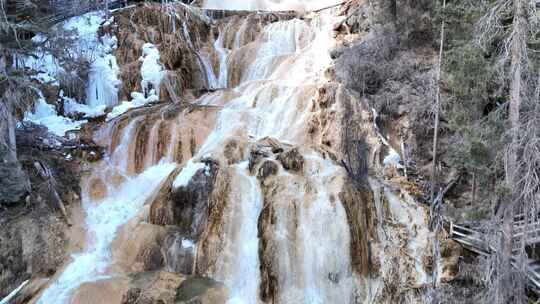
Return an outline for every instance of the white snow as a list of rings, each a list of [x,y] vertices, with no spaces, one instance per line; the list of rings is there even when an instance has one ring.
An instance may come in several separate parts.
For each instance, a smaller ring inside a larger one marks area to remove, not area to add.
[[[146,93],[151,91],[152,89],[159,94],[159,90],[161,81],[164,75],[163,67],[160,63],[160,56],[159,51],[156,46],[150,43],[145,43],[142,48],[143,54],[139,59],[142,63],[141,70],[142,83],[143,92]]]
[[[90,63],[89,79],[86,90],[87,96],[86,104],[64,95],[63,91],[60,91],[59,100],[64,102],[64,107],[66,114],[71,115],[78,113],[83,113],[85,118],[96,117],[104,114],[106,107],[117,105],[118,88],[122,82],[118,79],[119,69],[115,57],[111,52],[116,48],[117,38],[106,35],[100,38],[98,34],[99,27],[105,20],[104,12],[92,12],[68,19],[55,30],[67,30],[74,40],[74,44],[65,50],[74,58],[82,58]],[[25,114],[25,120],[44,125],[53,133],[60,136],[64,136],[66,131],[80,128],[87,120],[75,121],[59,115],[52,105],[47,104],[42,94],[36,103],[34,113],[29,112]],[[59,86],[58,75],[66,72],[55,57],[46,51],[38,50],[35,56],[28,56],[17,59],[23,66],[38,72],[33,78],[44,84]],[[32,39],[36,42],[43,41],[44,37],[38,35]],[[106,21],[112,23],[113,18]]]
[[[30,122],[42,125],[48,128],[48,130],[58,136],[65,136],[65,133],[70,130],[76,130],[81,128],[82,124],[86,123],[88,121],[74,121],[68,118],[61,116],[60,117],[54,107],[46,102],[42,94],[40,92],[40,96],[37,101],[33,112],[29,112],[25,113],[24,121]]]
[[[123,114],[129,110],[135,108],[140,107],[153,102],[158,102],[159,98],[152,89],[149,94],[149,97],[145,98],[143,94],[138,92],[132,92],[131,96],[132,100],[123,102],[119,105],[113,108],[111,112],[107,116],[107,120],[110,120],[119,116]]]
[[[398,168],[402,168],[403,167],[401,164],[401,158],[399,154],[394,149],[390,149],[390,150],[387,156],[384,158],[383,163],[386,166],[394,166]]]
[[[187,186],[195,174],[201,169],[207,168],[205,163],[195,162],[192,159],[187,162],[185,166],[175,179],[173,183],[173,188],[177,189],[178,188]]]
[[[195,245],[193,241],[188,239],[183,238],[181,243],[183,248],[187,248],[185,249],[191,248],[195,248]]]
[[[161,81],[165,72],[164,71],[160,63],[160,56],[159,51],[152,43],[145,43],[142,48],[143,54],[139,59],[142,63],[141,70],[141,74],[142,80],[141,84],[143,89],[143,93],[137,92],[132,92],[131,95],[132,101],[125,101],[113,108],[111,112],[107,116],[107,120],[110,120],[119,116],[131,109],[143,106],[150,103],[159,101],[159,90]]]
[[[60,91],[60,96],[63,100],[65,113],[69,115],[74,115],[80,113],[86,118],[92,118],[104,115],[106,109],[106,105],[102,105],[94,107],[89,106],[85,104],[81,104],[72,98],[67,97],[62,94],[64,92]]]

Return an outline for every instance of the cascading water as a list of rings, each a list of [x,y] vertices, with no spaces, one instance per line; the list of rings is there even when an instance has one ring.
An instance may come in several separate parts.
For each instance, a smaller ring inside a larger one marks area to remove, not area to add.
[[[252,144],[270,135],[283,142],[302,145],[306,142],[307,119],[318,84],[325,83],[324,70],[331,62],[329,51],[333,44],[331,29],[336,20],[330,10],[308,20],[293,19],[271,23],[265,26],[260,37],[248,45],[233,44],[233,49],[226,49],[223,28],[213,46],[218,58],[219,74],[216,75],[209,61],[202,60],[211,89],[232,89],[237,97],[223,105],[221,99],[206,95],[199,100],[209,106],[223,106],[219,112],[215,129],[206,139],[195,156],[188,161],[174,182],[173,187],[186,186],[198,170],[206,167],[199,161],[206,157],[219,158],[225,141],[239,135]],[[349,248],[350,238],[346,213],[338,198],[343,170],[312,150],[306,156],[305,176],[298,180],[281,171],[280,176],[294,180],[301,188],[287,190],[294,199],[295,213],[279,212],[274,232],[279,273],[278,278],[280,288],[276,301],[280,303],[349,303],[354,292],[355,278],[352,271]],[[157,157],[153,151],[158,143],[152,138],[146,143],[145,168],[141,174],[135,175],[131,163],[134,151],[130,146],[134,138],[133,132],[142,119],[135,118],[125,126],[118,146],[108,158],[95,168],[91,179],[99,179],[108,186],[103,199],[93,200],[88,193],[88,187],[84,187],[83,203],[86,213],[86,227],[89,238],[88,248],[82,253],[74,255],[71,262],[42,295],[38,303],[68,303],[70,296],[81,284],[112,275],[108,270],[112,261],[110,250],[118,229],[137,215],[146,201],[150,199],[176,167],[172,153],[181,133],[175,129],[181,124],[174,121],[166,155],[162,161],[156,166]],[[259,179],[248,171],[248,159],[243,159],[238,163],[230,165],[230,206],[225,210],[224,235],[224,249],[218,257],[216,267],[209,275],[223,282],[228,290],[230,304],[260,304],[259,289],[260,284],[258,222],[264,203]],[[292,6],[270,1],[207,1],[205,6],[232,9],[265,9],[274,10],[331,6],[335,1],[296,1]],[[143,60],[153,61],[142,85],[147,90],[158,88],[163,73],[155,62],[159,55],[151,45],[145,45]],[[193,248],[200,244],[184,243],[181,235],[169,240],[166,257],[176,257],[178,246]],[[241,72],[232,62],[235,57],[239,61],[245,48],[256,48],[256,54]],[[236,88],[230,88],[229,78],[236,72],[242,75]],[[159,133],[159,123],[149,128],[152,137]],[[286,229],[288,222],[296,222],[298,226],[294,232]],[[172,271],[180,267],[174,260],[168,267]],[[113,182],[111,176],[121,175],[121,182]]]
[[[66,267],[55,281],[43,294],[38,302],[42,304],[61,303],[68,303],[72,292],[83,283],[108,278],[106,272],[111,262],[110,246],[115,238],[118,229],[136,215],[144,204],[155,192],[166,178],[175,169],[175,164],[162,164],[149,168],[141,174],[126,181],[120,186],[114,188],[104,200],[96,202],[87,197],[83,196],[83,204],[86,214],[86,229],[91,240],[85,252],[73,255],[71,263]]]
[[[47,288],[38,301],[39,304],[62,303],[68,303],[71,295],[75,289],[84,283],[104,279],[109,276],[106,272],[112,261],[110,250],[119,228],[135,217],[145,203],[154,195],[164,181],[177,166],[173,163],[163,162],[157,165],[149,167],[139,175],[131,175],[129,171],[130,139],[139,120],[134,120],[123,130],[122,140],[110,157],[101,164],[83,186],[82,193],[82,204],[86,214],[85,227],[90,240],[85,251],[81,253],[72,254],[72,260],[62,272],[52,285]],[[89,182],[93,180],[99,180],[107,184],[103,199],[93,199],[90,194],[92,190]],[[117,173],[125,180],[118,185],[113,180]]]
[[[248,174],[248,163],[245,162],[235,166],[235,175],[231,181],[235,188],[232,194],[232,199],[236,204],[232,208],[231,222],[227,224],[225,229],[228,241],[223,252],[218,261],[218,270],[216,274],[216,278],[222,280],[225,284],[229,291],[229,297],[228,304],[235,304],[258,303],[259,268],[258,253],[258,246],[257,223],[260,212],[262,208],[262,196],[256,178]]]
[[[268,10],[273,11],[300,10],[314,10],[336,5],[342,1],[336,0],[254,0],[250,1],[238,0],[230,0],[226,1],[218,0],[205,0],[203,5],[207,8],[216,9],[241,10]]]
[[[257,43],[257,54],[248,65],[239,85],[234,89],[242,95],[227,103],[220,113],[215,131],[209,136],[196,158],[214,155],[219,152],[226,139],[237,134],[246,134],[254,141],[269,136],[292,143],[304,141],[302,133],[316,88],[315,84],[324,82],[323,69],[330,60],[328,52],[333,42],[329,37],[332,21],[330,14],[324,19],[317,19],[311,24],[297,19],[276,22],[265,27]],[[354,284],[349,252],[349,231],[345,211],[339,201],[333,201],[338,194],[324,190],[339,174],[340,169],[313,152],[308,161],[314,170],[304,174],[314,177],[309,181],[309,188],[318,189],[316,195],[305,193],[298,189],[290,191],[296,192],[298,214],[296,219],[290,214],[277,215],[277,221],[298,221],[297,237],[287,236],[291,231],[275,231],[276,235],[283,237],[282,242],[277,242],[276,255],[283,262],[278,284],[281,288],[278,303],[348,303],[352,297]],[[233,193],[246,193],[232,200],[235,205],[230,208],[228,218],[241,228],[225,225],[229,230],[225,231],[226,248],[218,260],[219,265],[213,276],[223,280],[229,289],[230,303],[259,304],[256,282],[260,281],[257,260],[258,241],[253,230],[261,209],[257,192],[254,178],[241,173],[242,178],[232,178],[230,182]],[[231,64],[231,57],[242,52],[242,48],[217,52],[224,55],[220,61],[220,79],[227,73],[237,73],[236,66],[228,66],[223,73],[223,63]],[[222,47],[225,32],[221,32],[216,44]],[[285,74],[284,69],[298,71],[298,74]],[[291,244],[295,238],[301,239],[301,243]],[[291,246],[303,249],[290,251]]]

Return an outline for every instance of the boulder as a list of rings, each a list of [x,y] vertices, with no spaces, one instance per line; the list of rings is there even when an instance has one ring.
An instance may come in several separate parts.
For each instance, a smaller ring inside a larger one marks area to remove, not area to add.
[[[304,163],[304,159],[300,152],[298,148],[293,148],[281,153],[278,157],[278,159],[282,164],[285,169],[293,171],[299,173],[303,171]]]
[[[188,277],[168,272],[160,271],[156,272],[143,272],[132,275],[127,291],[123,295],[121,304],[159,304],[218,304],[226,302],[226,292],[223,285],[211,279]]]

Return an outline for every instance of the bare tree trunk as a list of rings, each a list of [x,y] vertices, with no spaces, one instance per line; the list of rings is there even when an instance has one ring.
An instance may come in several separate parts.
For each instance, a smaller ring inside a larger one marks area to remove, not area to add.
[[[14,203],[23,199],[26,193],[30,191],[30,186],[28,178],[17,158],[15,131],[15,120],[12,115],[6,95],[8,95],[12,92],[6,92],[4,96],[0,95],[0,203]],[[0,85],[0,89],[5,89],[5,87]]]
[[[442,60],[444,48],[445,30],[445,22],[444,17],[441,25],[440,42],[439,55],[437,68],[436,83],[435,118],[433,145],[433,152],[432,150],[433,158],[432,162],[431,183],[431,202],[433,202],[435,198],[437,177],[436,167],[437,159],[438,133],[439,129],[440,111],[440,85],[442,64]],[[443,12],[446,6],[446,0],[443,0]]]
[[[105,0],[105,11],[106,17],[108,20],[109,16],[109,0]]]
[[[440,191],[437,198],[435,198],[436,171],[438,134],[439,122],[440,100],[440,85],[442,65],[442,59],[444,47],[445,31],[445,19],[444,16],[441,25],[439,54],[436,79],[435,120],[433,146],[433,157],[431,183],[431,221],[434,226],[433,255],[432,285],[433,289],[432,303],[436,304],[440,303],[437,289],[440,283],[440,275],[439,271],[440,265],[440,251],[439,236],[442,224],[441,213],[441,206],[444,193]],[[443,0],[443,13],[446,6],[446,0]]]
[[[512,145],[516,144],[519,138],[520,112],[522,101],[522,74],[523,62],[526,57],[527,17],[526,5],[524,0],[514,0],[514,11],[513,34],[511,50],[512,54],[511,63],[510,105],[509,106],[509,119],[512,137]],[[507,176],[507,180],[513,181],[517,167],[517,155],[512,148],[508,159]]]
[[[526,58],[527,18],[527,12],[525,0],[513,0],[513,12],[514,14],[511,50],[510,91],[509,118],[511,141],[509,149],[507,150],[506,179],[507,183],[512,189],[512,193],[509,197],[504,207],[501,243],[501,267],[500,269],[502,294],[499,298],[502,303],[507,303],[521,301],[521,297],[511,298],[515,292],[511,273],[513,250],[513,226],[516,203],[515,201],[516,181],[518,165],[518,159],[517,148],[519,144],[520,114],[522,99],[522,83],[523,63]]]
[[[472,176],[473,174],[472,189],[472,196],[471,205],[473,205],[474,204],[476,200],[477,184],[477,176],[476,171],[473,171]]]

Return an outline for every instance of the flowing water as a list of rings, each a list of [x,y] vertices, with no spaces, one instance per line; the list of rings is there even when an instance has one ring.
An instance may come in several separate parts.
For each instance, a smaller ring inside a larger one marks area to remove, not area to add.
[[[195,156],[188,161],[174,182],[174,187],[186,186],[197,170],[204,168],[201,159],[207,157],[222,158],[224,143],[234,136],[252,144],[269,135],[283,142],[298,145],[309,144],[306,133],[308,119],[317,87],[327,81],[323,72],[331,62],[329,51],[333,45],[332,26],[337,20],[331,9],[318,14],[312,14],[304,20],[296,19],[278,21],[266,25],[255,41],[245,44],[237,37],[232,45],[225,44],[226,26],[220,26],[219,36],[212,45],[217,56],[217,67],[213,66],[208,54],[199,53],[210,87],[219,91],[202,97],[199,102],[210,105],[223,106],[218,115],[215,128],[208,136]],[[291,203],[276,211],[276,225],[268,228],[273,236],[279,290],[276,301],[280,303],[351,303],[356,282],[351,268],[349,228],[345,211],[338,197],[342,182],[342,169],[315,151],[307,151],[304,177],[293,176],[281,169],[277,177],[285,181],[278,204]],[[120,228],[136,216],[151,199],[178,165],[173,155],[181,132],[175,129],[182,123],[176,120],[169,124],[171,135],[166,143],[166,153],[157,152],[160,119],[148,128],[150,137],[147,142],[141,170],[134,169],[133,161],[138,150],[133,147],[137,129],[143,122],[143,118],[132,118],[123,129],[119,137],[114,139],[111,130],[116,120],[112,120],[101,134],[111,151],[104,161],[97,165],[83,186],[83,205],[86,215],[87,245],[83,252],[74,254],[71,261],[42,295],[38,304],[68,303],[70,296],[83,283],[114,276],[110,269],[112,263],[111,246]],[[248,158],[230,166],[230,205],[226,210],[223,232],[224,247],[217,259],[217,266],[208,275],[224,283],[228,290],[230,304],[255,304],[263,302],[259,298],[260,268],[258,221],[265,202],[259,180],[248,171]],[[217,1],[209,0],[204,3],[207,8],[260,10],[309,9],[331,6],[338,1],[244,1]],[[100,71],[92,71],[89,88],[97,88],[95,96],[90,93],[92,103],[113,105],[117,100],[103,92],[115,92],[115,87],[109,89],[103,84],[117,71],[112,61]],[[196,250],[196,245],[178,235],[167,241],[166,257],[173,259],[178,250]],[[224,104],[220,89],[233,90],[237,97]],[[98,181],[106,186],[96,195],[90,181]],[[182,268],[173,262],[169,270]],[[156,58],[155,49],[146,52]],[[296,223],[297,228],[291,229],[291,223]],[[93,68],[99,68],[99,61]]]
[[[257,303],[259,278],[258,243],[258,236],[257,223],[260,212],[262,208],[262,195],[256,178],[248,174],[248,163],[245,162],[235,166],[234,175],[231,181],[234,188],[231,194],[231,199],[237,203],[232,208],[231,218],[236,220],[227,224],[225,230],[228,237],[228,242],[218,261],[217,279],[222,280],[228,288],[230,295],[229,304]]]

